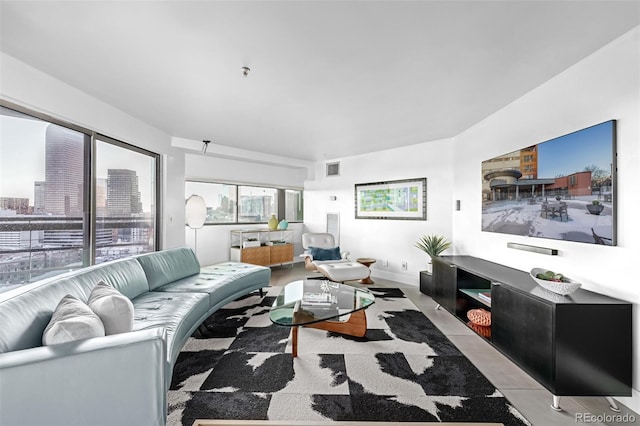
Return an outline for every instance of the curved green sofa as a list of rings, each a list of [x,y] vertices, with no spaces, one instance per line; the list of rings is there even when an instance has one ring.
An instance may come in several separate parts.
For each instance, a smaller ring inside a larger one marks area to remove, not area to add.
[[[181,247],[100,264],[23,286],[0,294],[0,425],[44,425],[149,425],[166,423],[166,395],[175,361],[187,339],[209,315],[234,299],[269,286],[270,268],[237,262],[226,262],[202,268],[191,248]],[[134,308],[134,328],[131,332],[42,347],[42,335],[60,299],[69,293],[86,302],[94,286],[101,280],[113,286],[132,301]]]

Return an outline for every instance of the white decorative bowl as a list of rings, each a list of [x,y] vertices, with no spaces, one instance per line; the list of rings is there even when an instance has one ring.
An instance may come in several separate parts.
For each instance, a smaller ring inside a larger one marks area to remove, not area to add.
[[[564,278],[568,282],[558,282],[540,279],[535,277],[539,274],[547,272],[549,270],[542,268],[533,268],[530,272],[530,276],[534,279],[537,284],[546,289],[554,293],[562,295],[568,295],[576,291],[581,285],[581,283],[575,281],[565,276]]]

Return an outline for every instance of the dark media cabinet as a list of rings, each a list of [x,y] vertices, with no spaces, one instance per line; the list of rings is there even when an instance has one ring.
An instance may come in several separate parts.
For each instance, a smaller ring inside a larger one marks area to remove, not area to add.
[[[470,309],[481,308],[491,311],[490,333],[483,333],[486,339],[553,394],[552,408],[559,410],[559,396],[606,396],[613,410],[618,409],[610,396],[630,396],[632,375],[632,305],[627,302],[582,289],[567,296],[558,295],[541,287],[525,272],[471,256],[443,256],[433,259],[433,299],[463,322],[468,323],[467,313]],[[477,296],[478,292],[491,293],[490,303]]]

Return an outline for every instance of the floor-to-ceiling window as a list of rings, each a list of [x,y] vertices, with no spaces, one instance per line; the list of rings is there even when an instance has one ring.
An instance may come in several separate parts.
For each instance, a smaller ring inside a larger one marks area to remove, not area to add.
[[[86,129],[12,107],[2,105],[0,109],[0,291],[53,275],[112,259],[155,250],[157,239],[158,155],[105,137]]]
[[[147,252],[154,251],[156,246],[157,164],[156,155],[102,136],[97,136],[95,148],[96,155],[95,180],[95,263]]]

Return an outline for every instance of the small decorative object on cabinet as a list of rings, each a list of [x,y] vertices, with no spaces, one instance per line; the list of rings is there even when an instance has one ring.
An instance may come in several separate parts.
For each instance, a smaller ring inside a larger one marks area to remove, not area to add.
[[[285,264],[293,264],[294,243],[292,230],[249,229],[243,230],[235,230],[231,231],[231,237],[230,260],[235,261],[255,264],[265,266],[273,266]]]
[[[415,246],[426,253],[429,256],[428,269],[420,272],[420,291],[424,294],[431,296],[433,296],[433,288],[431,271],[433,258],[438,256],[447,249],[451,247],[451,242],[447,241],[444,237],[437,235],[425,235],[416,242]]]
[[[415,248],[416,247],[423,251],[429,256],[431,261],[435,257],[439,256],[444,251],[451,247],[451,242],[447,241],[443,236],[437,235],[425,235],[418,240],[415,244]]]
[[[278,221],[275,215],[272,215],[268,221],[268,226],[269,230],[276,230],[278,225]]]
[[[561,296],[542,289],[529,273],[470,256],[442,256],[433,259],[434,300],[467,325],[468,311],[481,308],[491,312],[491,330],[479,329],[470,321],[470,326],[553,394],[552,409],[559,410],[560,396],[602,396],[607,398],[613,411],[617,409],[611,396],[631,396],[632,358],[632,303],[578,288],[568,296]]]
[[[530,271],[530,275],[538,285],[554,293],[562,295],[569,295],[581,287],[581,284],[565,276],[543,268],[534,268]]]
[[[481,308],[476,309],[472,309],[467,312],[467,318],[474,324],[482,326],[487,327],[491,326],[491,312],[487,311],[488,310]]]
[[[286,230],[288,227],[288,222],[284,219],[278,223],[277,229],[284,230]]]

